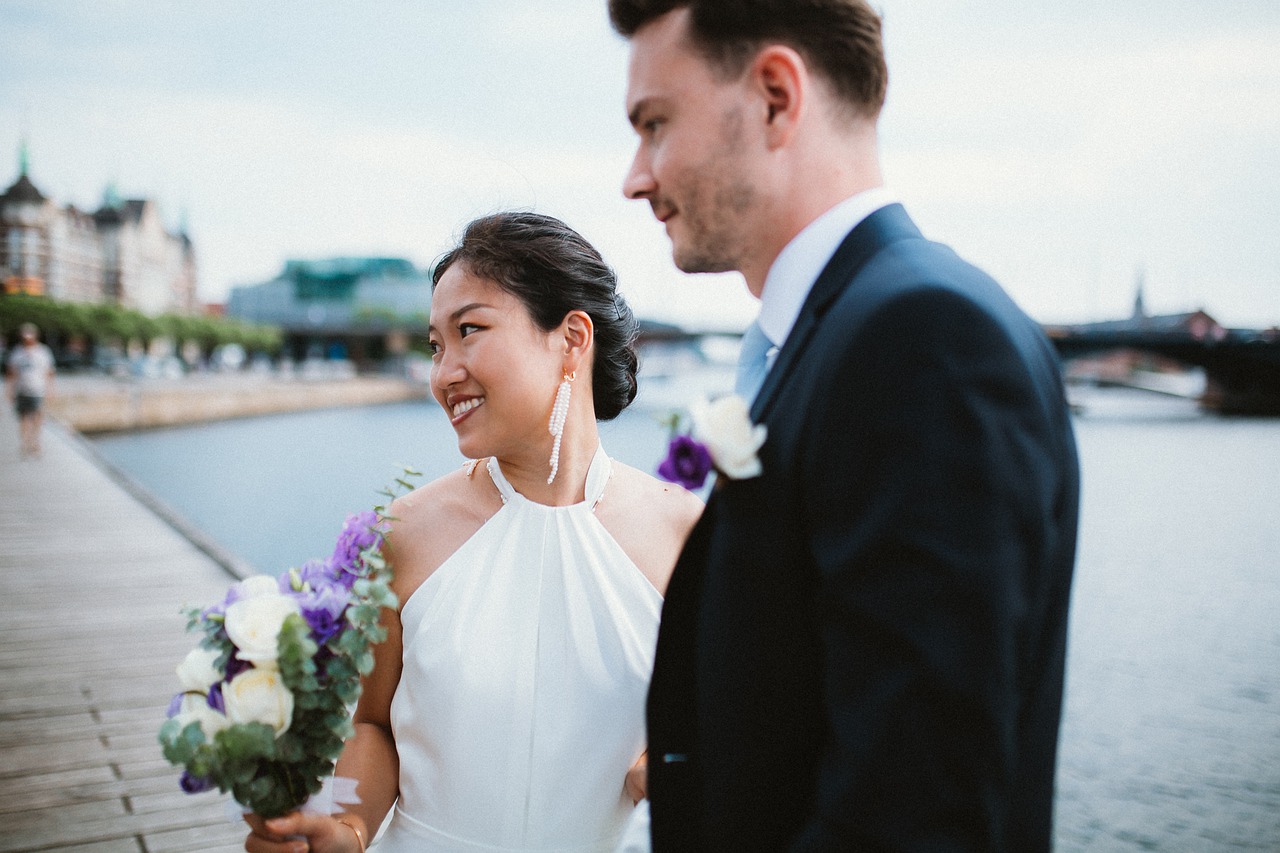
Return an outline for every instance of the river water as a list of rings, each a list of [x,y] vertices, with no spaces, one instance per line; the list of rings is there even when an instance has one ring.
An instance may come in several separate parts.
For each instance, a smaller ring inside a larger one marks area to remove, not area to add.
[[[1092,393],[1076,421],[1084,484],[1079,556],[1071,615],[1067,694],[1058,780],[1057,843],[1058,851],[1280,851],[1280,420],[1206,416],[1184,401],[1113,391]],[[328,553],[346,513],[371,506],[404,464],[435,477],[461,464],[447,420],[432,402],[294,414],[95,439],[103,454],[230,551],[269,574]],[[616,459],[650,470],[663,451],[665,434],[659,420],[678,391],[649,382],[634,407],[601,430],[605,445]]]

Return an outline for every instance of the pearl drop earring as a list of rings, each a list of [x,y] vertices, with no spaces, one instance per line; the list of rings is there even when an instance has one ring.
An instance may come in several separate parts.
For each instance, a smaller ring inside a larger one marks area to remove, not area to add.
[[[571,393],[571,384],[576,377],[576,373],[565,372],[556,394],[549,422],[549,432],[554,438],[553,447],[550,459],[550,475],[547,481],[548,485],[552,484],[558,472],[559,459],[562,436],[568,412]]]

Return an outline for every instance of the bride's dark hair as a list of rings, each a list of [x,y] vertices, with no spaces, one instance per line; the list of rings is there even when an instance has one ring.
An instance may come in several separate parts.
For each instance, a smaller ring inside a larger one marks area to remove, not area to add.
[[[634,347],[638,324],[631,310],[617,290],[617,277],[593,246],[559,219],[530,212],[514,211],[483,216],[468,224],[458,244],[437,261],[432,272],[433,289],[448,268],[460,263],[472,274],[488,280],[520,299],[537,326],[547,332],[558,327],[568,313],[578,309],[588,314],[594,326],[593,394],[596,419],[603,421],[617,417],[636,396],[637,355]]]

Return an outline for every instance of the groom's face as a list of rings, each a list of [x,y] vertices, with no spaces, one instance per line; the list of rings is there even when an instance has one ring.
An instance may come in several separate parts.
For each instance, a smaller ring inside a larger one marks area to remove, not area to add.
[[[741,269],[750,246],[749,216],[758,196],[751,181],[750,154],[754,149],[749,120],[749,100],[742,82],[718,79],[707,61],[690,45],[686,34],[688,11],[682,7],[642,27],[632,38],[626,103],[629,119],[639,138],[636,153],[623,185],[624,196],[637,200],[647,200],[672,241],[675,264],[685,272],[721,272]]]

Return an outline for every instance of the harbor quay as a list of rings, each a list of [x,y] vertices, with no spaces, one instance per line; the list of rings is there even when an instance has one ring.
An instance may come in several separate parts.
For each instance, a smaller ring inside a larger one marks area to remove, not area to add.
[[[390,403],[425,398],[430,394],[426,382],[381,375],[295,377],[283,378],[273,374],[232,373],[193,374],[172,379],[150,378],[117,378],[101,375],[59,375],[48,403],[48,413],[80,433],[89,434],[186,425],[232,418],[258,416],[313,409]]]
[[[185,632],[184,604],[202,606],[220,599],[235,576],[140,502],[97,461],[81,439],[57,422],[46,423],[40,458],[21,457],[15,418],[0,415],[0,827],[0,852],[71,851],[78,853],[145,853],[242,850],[246,829],[215,792],[188,796],[178,788],[178,771],[163,760],[156,736],[178,683],[175,668],[197,640]]]

